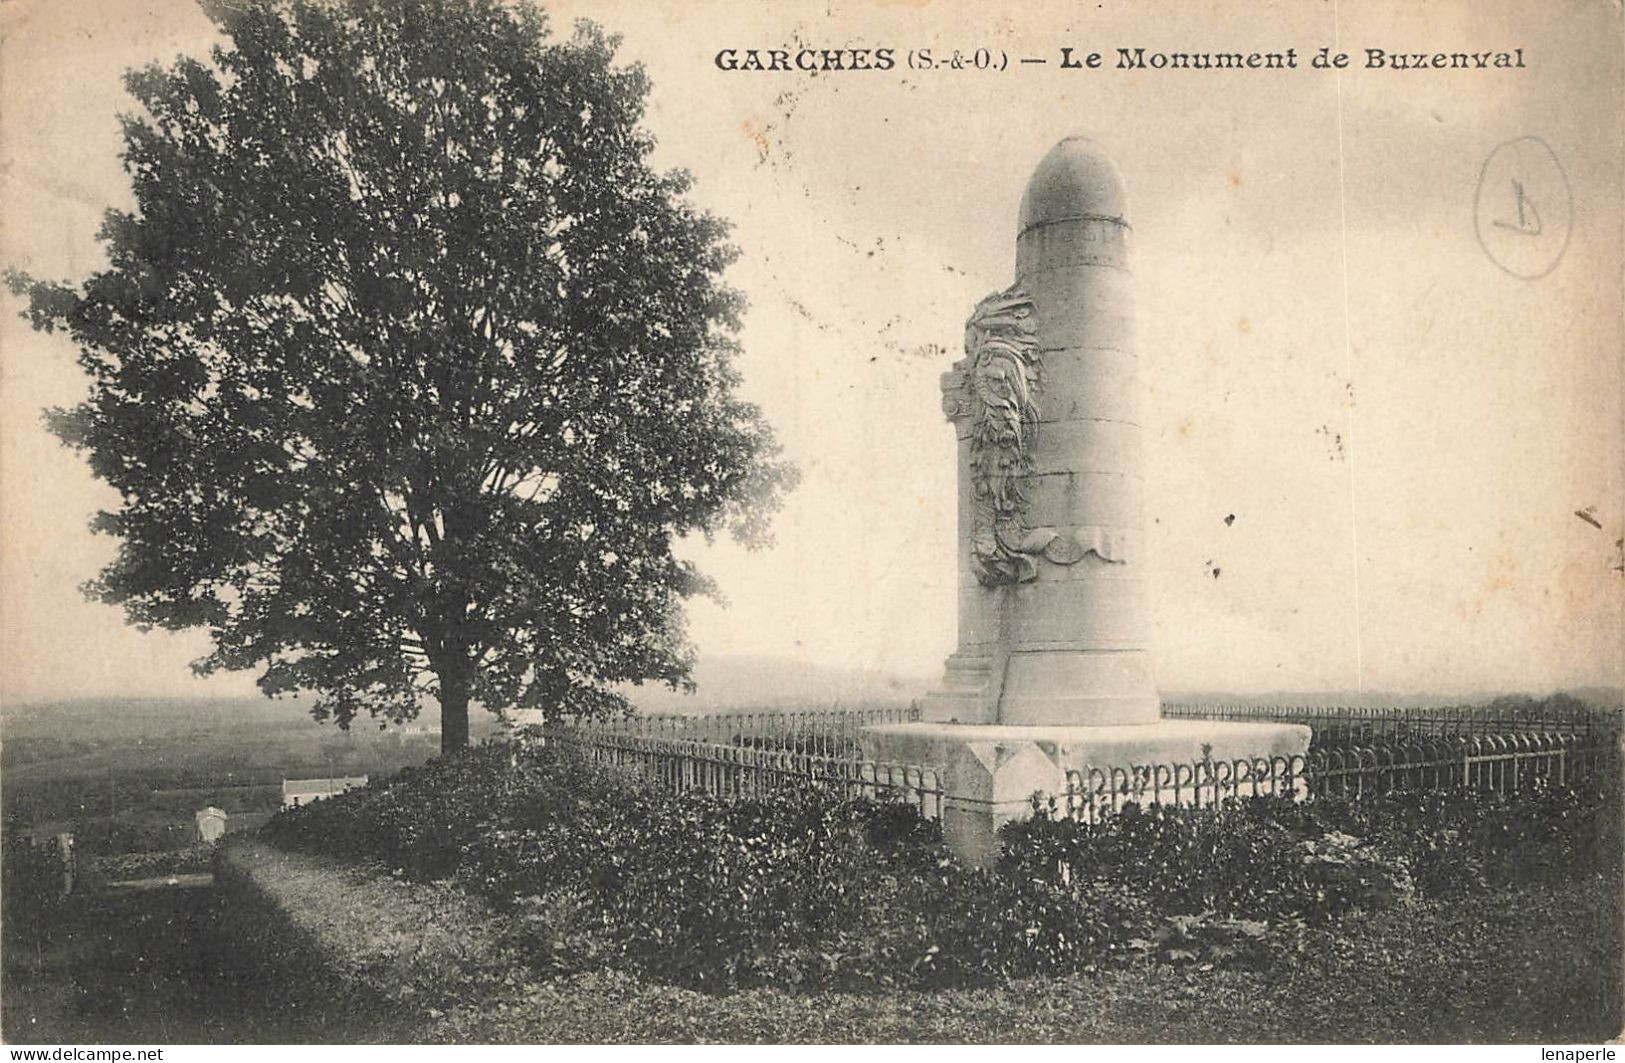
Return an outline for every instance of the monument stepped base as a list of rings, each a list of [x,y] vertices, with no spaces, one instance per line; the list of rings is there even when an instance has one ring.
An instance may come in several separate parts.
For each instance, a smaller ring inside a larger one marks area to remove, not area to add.
[[[1302,755],[1308,750],[1310,727],[1292,724],[1223,722],[1196,720],[1161,720],[1152,723],[1128,724],[1030,726],[926,722],[880,725],[863,729],[860,740],[865,757],[877,760],[938,766],[944,769],[943,833],[950,846],[962,859],[981,866],[991,862],[997,855],[996,831],[1004,822],[1029,816],[1034,792],[1065,799],[1067,771],[1140,765],[1193,763],[1210,757],[1214,760]]]

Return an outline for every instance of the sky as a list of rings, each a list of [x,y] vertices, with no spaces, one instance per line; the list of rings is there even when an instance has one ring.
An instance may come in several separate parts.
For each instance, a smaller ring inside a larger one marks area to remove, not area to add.
[[[599,0],[545,5],[560,32],[585,15],[624,37],[620,57],[647,67],[656,163],[694,174],[693,201],[732,222],[741,257],[728,278],[749,297],[740,370],[804,477],[777,520],[772,549],[685,543],[728,600],[690,605],[691,634],[703,655],[750,654],[932,678],[955,645],[954,452],[936,381],[961,352],[963,322],[978,298],[1012,281],[1016,209],[1027,176],[1057,139],[1081,131],[1105,144],[1127,186],[1139,353],[1147,396],[1147,552],[1159,683],[1164,690],[1488,692],[1620,683],[1625,675],[1625,513],[1621,286],[1622,63],[1619,12],[1608,2],[1424,4],[1357,2],[1044,4],[710,0],[678,6]],[[141,633],[77,592],[114,551],[86,522],[117,499],[42,428],[39,413],[85,392],[69,343],[30,332],[7,294],[0,322],[0,698],[252,692],[249,674],[193,678],[205,635]],[[0,8],[0,236],[4,262],[48,279],[79,279],[103,263],[94,235],[104,206],[130,204],[118,158],[123,69],[208,48],[212,28],[189,0],[11,0]],[[819,74],[718,70],[722,48],[894,48],[894,69]],[[1157,52],[1297,50],[1298,70],[1117,70],[1116,48]],[[1366,48],[1395,53],[1522,51],[1523,70],[1366,69]],[[1007,70],[909,70],[910,49],[1008,54]],[[1100,69],[1061,69],[1061,48],[1104,53]],[[1543,231],[1511,232],[1521,188]],[[1319,48],[1351,54],[1345,70],[1310,69]]]

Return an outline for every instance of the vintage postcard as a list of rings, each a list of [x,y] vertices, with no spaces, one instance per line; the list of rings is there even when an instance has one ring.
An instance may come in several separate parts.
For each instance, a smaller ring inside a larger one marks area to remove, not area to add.
[[[1625,47],[1617,2],[1150,2],[285,0],[0,3],[0,640],[6,875],[4,1037],[9,1043],[514,1042],[1604,1042],[1621,1032],[1619,741],[1625,681]],[[1486,974],[1473,944],[1490,927],[1508,961]],[[385,905],[386,930],[334,914]]]

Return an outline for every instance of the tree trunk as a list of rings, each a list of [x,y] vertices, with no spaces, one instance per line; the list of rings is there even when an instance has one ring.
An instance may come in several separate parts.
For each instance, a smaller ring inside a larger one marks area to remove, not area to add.
[[[441,705],[442,755],[453,755],[469,747],[469,684],[466,676],[442,673],[440,700]]]

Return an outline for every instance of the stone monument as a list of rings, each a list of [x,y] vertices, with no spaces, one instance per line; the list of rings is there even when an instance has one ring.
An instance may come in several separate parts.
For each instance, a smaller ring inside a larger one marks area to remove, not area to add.
[[[946,766],[944,832],[960,854],[979,861],[992,854],[997,825],[1026,812],[1033,792],[1062,793],[1067,769],[1302,754],[1310,734],[1303,726],[1162,720],[1150,661],[1143,511],[1143,430],[1128,253],[1130,230],[1121,178],[1096,143],[1070,136],[1044,156],[1025,189],[1017,223],[1015,282],[978,303],[965,326],[965,356],[942,377],[943,407],[956,435],[958,470],[958,643],[940,687],[925,698],[922,722],[867,728],[862,743],[871,758]]]
[[[217,843],[227,831],[228,813],[216,806],[207,806],[195,813],[195,824],[199,841],[209,844]]]

